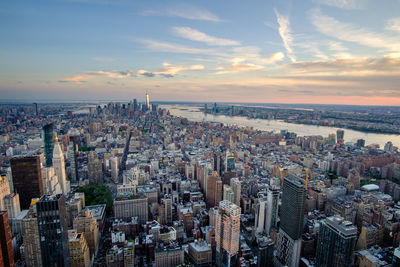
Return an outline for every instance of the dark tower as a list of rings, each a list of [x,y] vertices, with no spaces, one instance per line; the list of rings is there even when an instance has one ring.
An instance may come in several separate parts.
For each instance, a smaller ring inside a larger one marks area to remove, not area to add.
[[[54,196],[44,196],[36,203],[37,211],[37,218],[38,222],[40,243],[43,266],[52,266],[65,267],[69,266],[69,248],[67,227],[65,197],[61,194]]]
[[[10,160],[13,180],[14,190],[17,193],[19,193],[20,199],[20,203],[21,209],[29,209],[31,200],[33,198],[40,198],[43,194],[43,183],[41,175],[41,171],[40,156],[30,156],[26,157],[13,158]]]
[[[43,127],[43,132],[44,148],[44,152],[46,160],[46,167],[50,167],[52,166],[53,150],[54,146],[53,127],[54,127],[52,123],[48,124]]]

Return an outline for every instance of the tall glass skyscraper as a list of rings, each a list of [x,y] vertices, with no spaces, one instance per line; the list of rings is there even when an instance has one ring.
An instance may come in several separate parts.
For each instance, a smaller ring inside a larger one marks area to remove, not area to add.
[[[69,266],[69,250],[66,214],[65,195],[60,194],[53,196],[44,196],[36,203],[37,211],[37,217],[41,250],[43,266],[58,266],[63,267]]]
[[[280,220],[280,227],[278,239],[278,259],[281,264],[293,267],[297,267],[299,264],[301,245],[301,236],[303,232],[304,214],[304,207],[306,192],[305,186],[302,180],[292,175],[290,175],[284,179]]]
[[[352,255],[357,241],[357,228],[350,222],[345,220],[339,216],[332,216],[321,222],[318,238],[316,257],[316,266],[326,267],[353,266],[353,259]]]
[[[43,135],[44,147],[44,151],[46,162],[46,167],[51,167],[52,165],[53,151],[54,147],[53,132],[53,127],[54,129],[53,123],[49,123],[43,127]]]

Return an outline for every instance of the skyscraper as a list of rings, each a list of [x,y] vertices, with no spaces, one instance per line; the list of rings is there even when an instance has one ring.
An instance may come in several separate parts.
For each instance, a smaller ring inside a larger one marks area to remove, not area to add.
[[[94,151],[93,151],[88,154],[88,178],[90,183],[98,183],[102,184],[103,182],[103,177],[102,164],[99,159],[98,160],[97,153]]]
[[[55,196],[44,196],[36,203],[40,242],[42,261],[43,266],[69,266],[69,249],[67,227],[65,196],[60,194]]]
[[[265,230],[266,216],[267,200],[265,196],[263,195],[259,195],[258,198],[258,202],[256,205],[255,224],[255,235],[263,234]]]
[[[53,132],[53,127],[54,127],[52,123],[48,123],[50,124],[46,124],[43,128],[43,135],[44,147],[44,151],[46,162],[46,167],[50,167],[52,166],[53,152],[54,145]]]
[[[77,183],[78,181],[78,174],[77,155],[76,157],[77,152],[76,137],[72,136],[70,136],[70,141],[68,147],[68,159],[70,163],[70,179],[71,183]]]
[[[111,174],[111,178],[113,182],[117,184],[119,182],[118,171],[119,173],[118,166],[118,157],[113,157],[111,158],[110,159]]]
[[[357,240],[357,228],[350,222],[338,216],[332,216],[321,222],[318,238],[316,257],[316,266],[327,267],[352,266],[353,262],[353,253]]]
[[[304,205],[306,193],[305,187],[303,181],[293,175],[289,175],[284,179],[280,221],[280,228],[278,238],[278,259],[281,264],[291,267],[297,267],[299,263],[301,247],[301,236],[303,232],[304,212]]]
[[[30,208],[31,199],[41,197],[43,194],[43,184],[41,176],[41,171],[40,156],[30,156],[28,157],[23,157],[13,158],[10,160],[12,172],[14,191],[19,194],[20,200],[21,210]]]
[[[267,197],[266,216],[266,220],[264,230],[266,234],[270,234],[271,227],[276,227],[277,225],[278,212],[279,198],[279,193],[280,195],[279,189],[275,186],[270,186],[267,190]]]
[[[237,178],[232,178],[230,181],[230,186],[232,189],[234,196],[234,200],[232,202],[238,206],[240,206],[241,188],[241,181]]]
[[[60,143],[58,141],[57,135],[55,138],[53,153],[53,165],[55,173],[55,174],[58,178],[59,183],[61,187],[63,194],[67,195],[70,190],[70,185],[66,178],[65,168],[65,164],[64,155],[61,149]]]
[[[226,200],[231,202],[234,203],[234,194],[232,190],[231,186],[224,184],[223,187],[223,200]]]
[[[338,129],[337,132],[337,143],[343,143],[344,139],[344,130],[342,130]]]
[[[273,264],[273,260],[274,244],[273,240],[264,236],[257,238],[257,246],[258,244],[257,251],[257,267],[270,267],[274,266]]]
[[[216,247],[216,258],[217,266],[222,266],[227,267],[231,266],[234,262],[239,250],[240,238],[240,208],[232,202],[228,201],[221,201],[217,212],[216,221],[215,233]]]
[[[9,223],[8,215],[7,211],[0,211],[0,266],[9,266],[11,267],[15,266],[14,263],[14,257],[13,253],[12,240],[11,231]]]
[[[207,176],[206,195],[206,203],[209,208],[212,207],[217,206],[218,204],[222,199],[222,182],[221,177],[219,177],[217,173],[214,171],[211,176]]]
[[[146,91],[146,101],[145,106],[146,104],[146,110],[149,111],[151,110],[150,106],[149,95]]]
[[[133,102],[133,111],[135,111],[135,113],[138,109],[137,99],[134,99]]]
[[[27,215],[26,215],[22,221],[23,236],[24,248],[24,253],[25,261],[28,267],[42,266],[42,261],[40,245],[39,230],[36,209],[36,204],[38,199],[32,201],[32,204]]]
[[[173,220],[172,213],[172,201],[171,196],[168,196],[162,199],[162,200],[164,204],[165,208],[165,219],[167,224],[172,224]]]

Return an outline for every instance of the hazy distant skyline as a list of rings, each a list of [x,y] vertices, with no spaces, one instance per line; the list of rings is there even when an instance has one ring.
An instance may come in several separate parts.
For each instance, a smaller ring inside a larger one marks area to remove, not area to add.
[[[371,105],[400,105],[400,0],[373,1],[369,0],[244,1],[157,1],[97,0],[10,1],[0,2],[0,99],[5,100],[105,100],[137,98],[144,101],[145,90],[149,91],[152,100],[159,101],[301,103]]]

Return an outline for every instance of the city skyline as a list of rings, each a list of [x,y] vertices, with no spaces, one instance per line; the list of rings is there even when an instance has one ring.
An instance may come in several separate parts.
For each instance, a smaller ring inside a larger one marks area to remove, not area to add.
[[[186,3],[179,1],[170,1],[166,4],[155,1],[138,2],[126,1],[59,0],[34,3],[23,1],[17,3],[6,1],[0,4],[0,82],[0,94],[3,101],[9,100],[26,101],[34,100],[51,101],[108,100],[141,98],[147,90],[154,101],[240,102],[381,105],[399,105],[400,63],[400,17],[396,11],[400,8],[399,0],[385,1],[384,6],[376,1],[346,0],[274,1],[254,1],[251,5],[237,1],[207,1]]]

